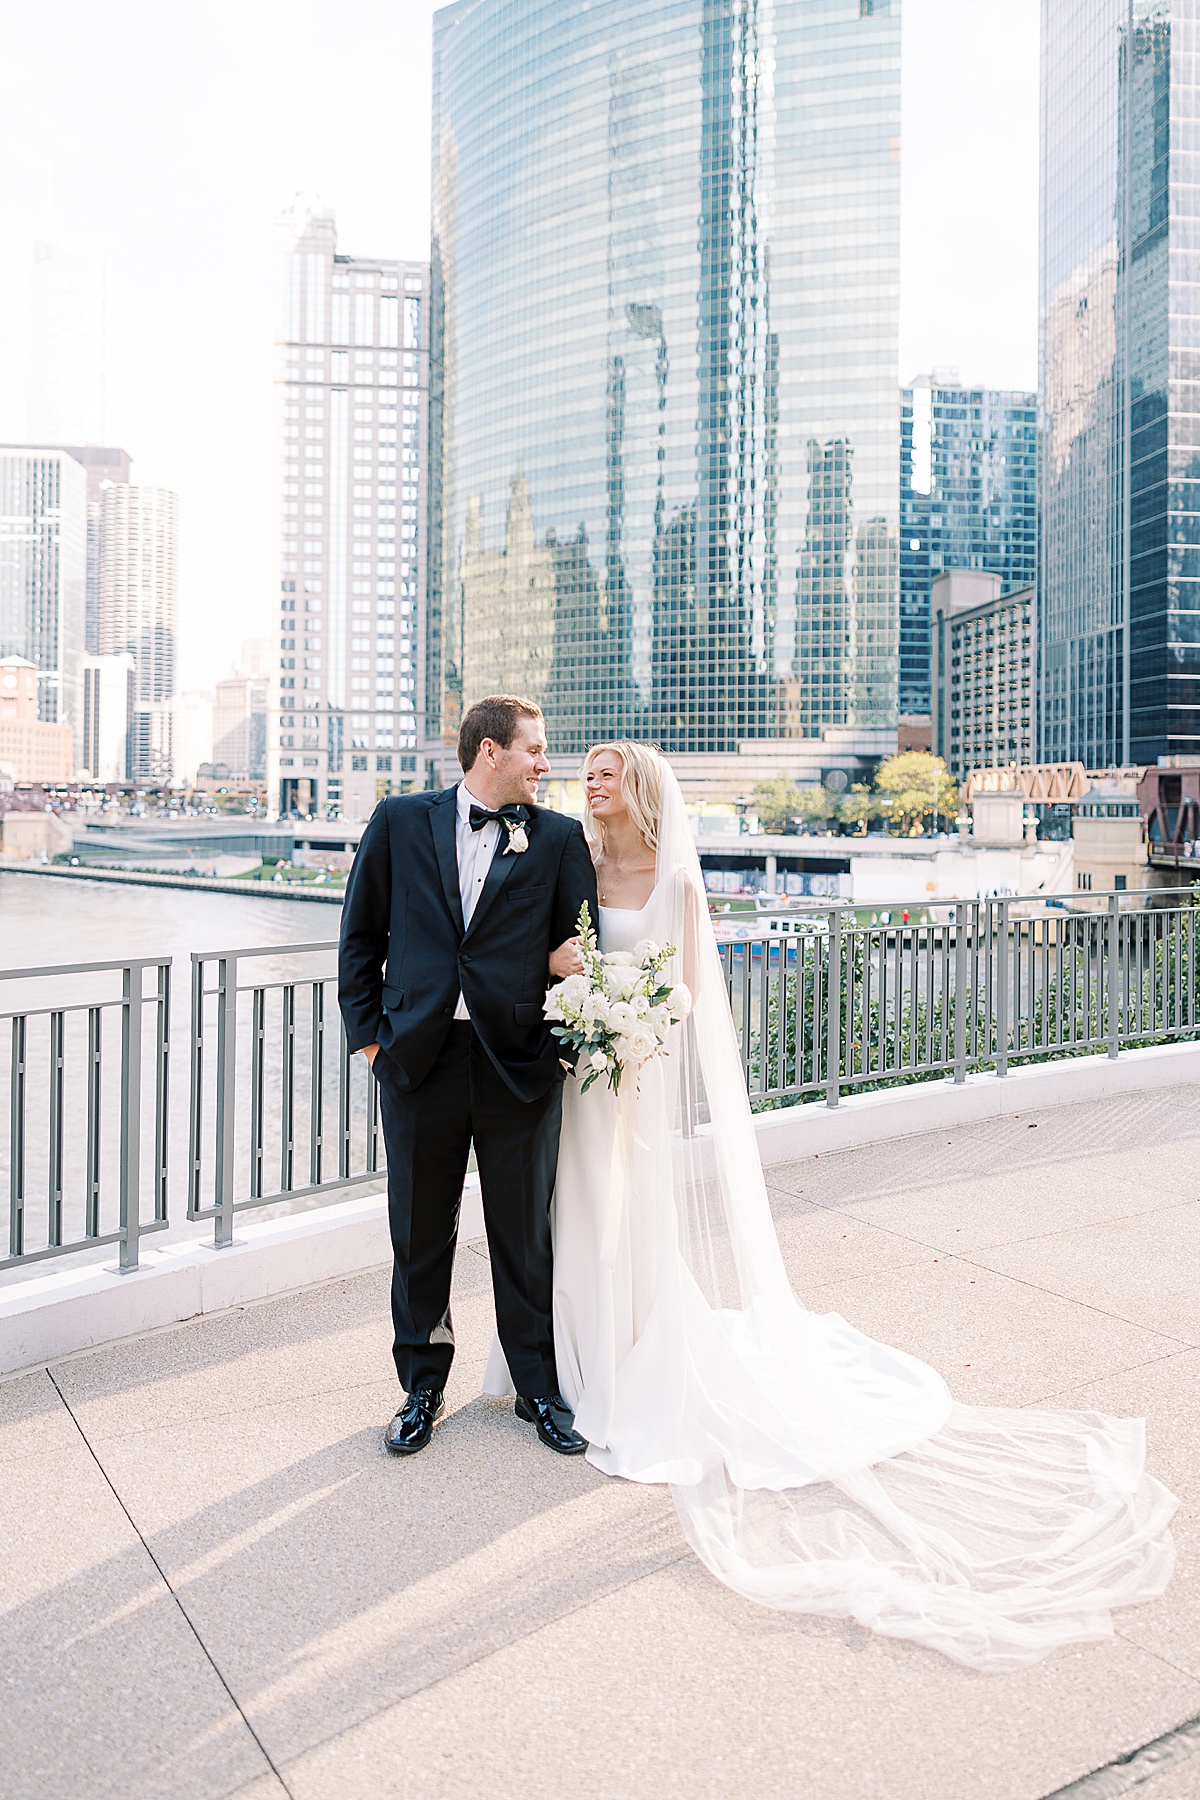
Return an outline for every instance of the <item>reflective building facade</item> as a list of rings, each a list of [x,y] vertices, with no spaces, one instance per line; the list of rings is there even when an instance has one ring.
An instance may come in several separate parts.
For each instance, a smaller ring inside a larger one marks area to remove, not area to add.
[[[717,751],[776,733],[782,692],[798,693],[801,729],[895,725],[898,657],[898,403],[899,7],[887,0],[460,0],[435,15],[429,542],[425,724],[430,739],[453,735],[462,705],[490,690],[517,690],[541,700],[555,751],[576,752],[601,735],[647,736],[673,751]]]
[[[904,714],[930,713],[931,583],[936,575],[954,569],[984,570],[1000,575],[1002,593],[1034,583],[1037,571],[1037,401],[1033,393],[965,387],[956,380],[956,371],[936,371],[903,390],[901,398],[900,515],[900,711]]]
[[[1076,756],[1091,768],[1200,752],[1200,82],[1200,0],[1043,0],[1042,97],[1041,314],[1042,498],[1039,755],[1048,762]]]

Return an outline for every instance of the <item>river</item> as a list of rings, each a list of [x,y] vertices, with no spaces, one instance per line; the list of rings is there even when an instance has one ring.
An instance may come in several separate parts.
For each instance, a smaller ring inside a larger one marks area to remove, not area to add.
[[[172,957],[185,980],[191,952],[329,940],[337,937],[342,910],[336,905],[222,894],[58,878],[0,871],[0,967],[9,969],[140,956]]]

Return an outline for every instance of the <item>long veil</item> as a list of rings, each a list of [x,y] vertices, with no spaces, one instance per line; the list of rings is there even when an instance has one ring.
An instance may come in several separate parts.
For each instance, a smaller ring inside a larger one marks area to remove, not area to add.
[[[691,986],[695,1007],[666,1063],[675,1222],[681,1255],[672,1330],[684,1336],[681,1376],[665,1384],[682,1416],[667,1433],[679,1452],[665,1470],[686,1537],[711,1572],[736,1592],[771,1607],[853,1619],[883,1634],[917,1640],[972,1668],[1004,1671],[1037,1660],[1059,1645],[1111,1636],[1111,1609],[1156,1597],[1170,1578],[1175,1553],[1167,1526],[1178,1502],[1144,1470],[1144,1423],[1084,1412],[957,1406],[935,1370],[867,1338],[838,1316],[807,1312],[792,1292],[772,1218],[699,862],[677,780],[663,760],[653,935],[678,947],[674,976]],[[680,1346],[659,1344],[660,1356],[673,1363]]]

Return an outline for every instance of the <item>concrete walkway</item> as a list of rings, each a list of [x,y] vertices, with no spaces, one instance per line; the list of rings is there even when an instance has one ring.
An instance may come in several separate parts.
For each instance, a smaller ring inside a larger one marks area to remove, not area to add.
[[[800,1796],[812,1800],[1039,1800],[1200,1714],[1200,1089],[1062,1108],[810,1160],[770,1172],[783,1243],[800,1294],[938,1365],[962,1400],[1017,1405],[1048,1401],[1147,1416],[1152,1468],[1181,1495],[1178,1574],[1160,1603],[1119,1616],[1116,1637],[1013,1676],[985,1678],[857,1628],[764,1613],[717,1586],[684,1547],[668,1494],[606,1481],[581,1461],[555,1459],[504,1406],[477,1396],[491,1325],[488,1270],[478,1245],[460,1252],[450,1415],[427,1452],[407,1462],[385,1457],[378,1436],[395,1403],[382,1270],[111,1346],[0,1384],[0,1682],[0,1791],[6,1800],[367,1797]],[[1200,1796],[1200,1752],[1141,1782],[1113,1769],[1089,1792],[1162,1800]]]

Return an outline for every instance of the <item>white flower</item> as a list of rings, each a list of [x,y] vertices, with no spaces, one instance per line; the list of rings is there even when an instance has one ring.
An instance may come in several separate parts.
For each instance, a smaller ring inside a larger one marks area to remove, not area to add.
[[[551,993],[556,996],[560,1004],[571,1007],[579,1007],[588,997],[590,990],[587,978],[579,974],[566,977]]]
[[[633,966],[606,967],[604,977],[606,990],[614,1000],[625,1001],[637,988],[640,978],[640,971]]]
[[[590,992],[582,1002],[579,1009],[582,1019],[587,1022],[608,1023],[611,1004],[607,996],[599,992]]]
[[[645,938],[637,943],[634,950],[634,956],[638,961],[643,963],[657,959],[661,953],[660,947],[653,939]]]
[[[563,1020],[565,1016],[562,1008],[560,996],[557,991],[553,990],[546,996],[543,1007],[544,1017],[550,1020]]]
[[[689,989],[684,983],[677,983],[671,990],[666,1002],[673,1018],[677,1020],[682,1020],[688,1016],[692,1008],[692,997]]]
[[[588,1061],[592,1069],[601,1074],[607,1072],[609,1065],[609,1054],[603,1050],[596,1050],[590,1053]]]
[[[628,1038],[632,1059],[639,1063],[646,1061],[657,1052],[659,1046],[656,1034],[646,1025],[638,1025]]]
[[[505,818],[504,822],[508,832],[508,840],[504,854],[511,852],[518,854],[524,853],[529,847],[528,837],[524,824],[519,821],[513,822]]]
[[[632,1030],[636,1026],[637,1018],[634,1008],[624,1001],[617,1001],[610,1007],[607,1022],[611,1030],[622,1035]]]
[[[632,954],[628,952],[611,952],[604,956],[604,963],[611,968],[618,968],[631,966],[635,960]]]
[[[664,1001],[651,1009],[647,1016],[647,1022],[656,1033],[660,1039],[665,1038],[672,1023],[672,1016],[668,1006]]]

